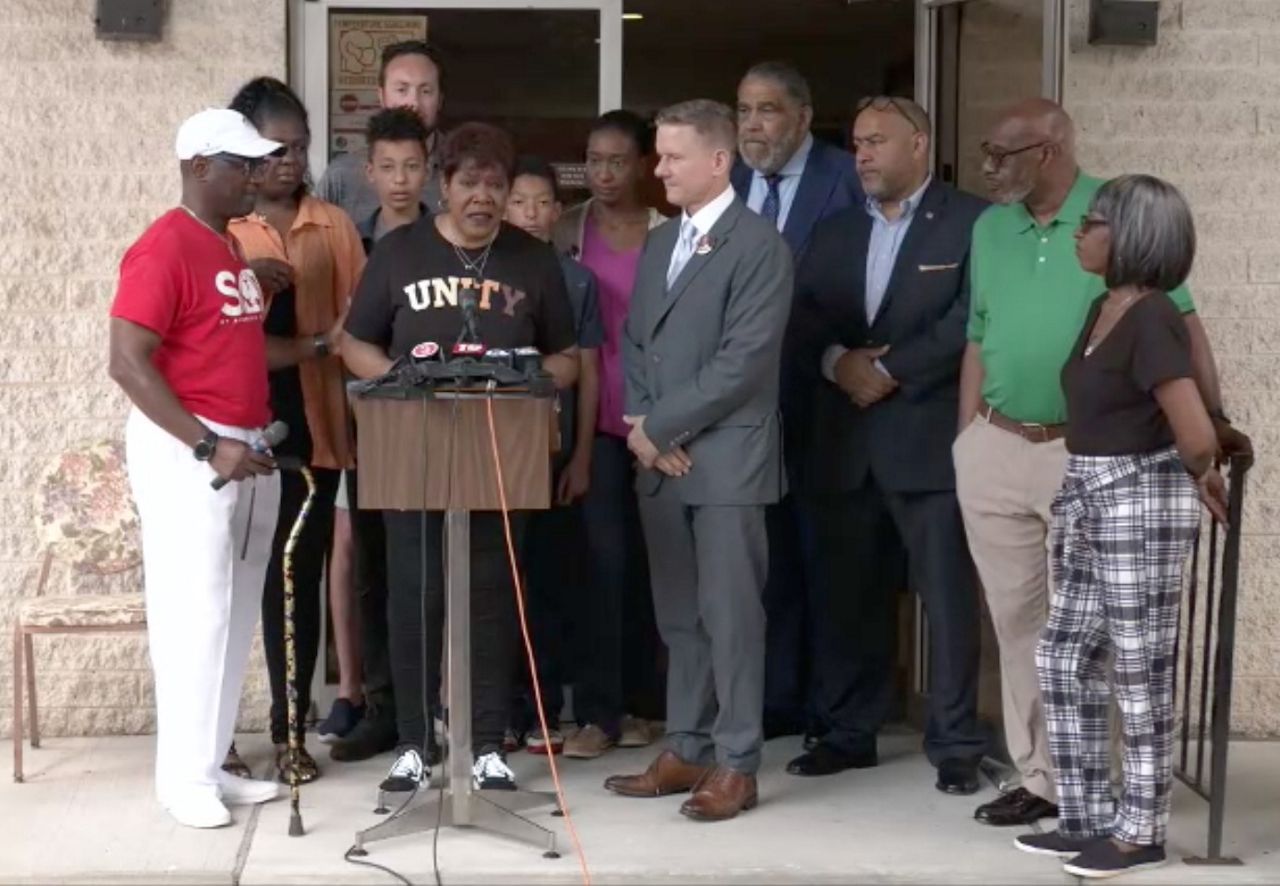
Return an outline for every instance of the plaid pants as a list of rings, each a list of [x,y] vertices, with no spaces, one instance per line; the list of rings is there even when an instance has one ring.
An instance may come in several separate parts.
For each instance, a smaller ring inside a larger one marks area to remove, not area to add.
[[[1174,736],[1174,663],[1183,569],[1198,529],[1201,514],[1196,487],[1173,448],[1142,455],[1109,457],[1070,456],[1061,491],[1053,504],[1052,551],[1053,591],[1049,619],[1037,646],[1036,663],[1046,713],[1050,750],[1058,782],[1060,834],[1071,837],[1111,836],[1136,845],[1163,845],[1169,816]],[[1119,704],[1123,726],[1123,786],[1118,805],[1111,791],[1108,712],[1112,687]]]

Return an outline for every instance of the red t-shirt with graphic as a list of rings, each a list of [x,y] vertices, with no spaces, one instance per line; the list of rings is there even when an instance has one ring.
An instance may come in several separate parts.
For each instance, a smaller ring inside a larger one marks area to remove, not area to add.
[[[259,283],[228,237],[223,238],[179,207],[158,218],[129,249],[121,262],[119,284],[110,314],[153,331],[162,338],[152,361],[186,409],[211,421],[244,428],[259,428],[270,421],[263,297]]]

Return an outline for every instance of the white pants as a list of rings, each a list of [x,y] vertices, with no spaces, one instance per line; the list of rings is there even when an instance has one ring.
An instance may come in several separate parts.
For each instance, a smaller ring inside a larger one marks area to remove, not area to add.
[[[209,485],[216,475],[210,466],[194,459],[191,449],[134,408],[127,421],[126,448],[130,482],[141,521],[149,647],[154,675],[157,721],[156,794],[163,804],[182,791],[217,790],[219,770],[232,740],[248,657],[260,606],[279,505],[280,487],[278,474],[230,483],[215,493]],[[219,435],[246,441],[257,438],[259,432],[201,420]]]

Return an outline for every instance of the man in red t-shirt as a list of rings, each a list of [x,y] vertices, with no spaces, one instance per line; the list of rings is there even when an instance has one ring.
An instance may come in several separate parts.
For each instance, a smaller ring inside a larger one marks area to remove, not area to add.
[[[263,159],[283,147],[262,137],[241,114],[213,108],[190,117],[179,129],[176,145],[182,176],[182,204],[159,218],[124,255],[110,322],[110,374],[134,403],[125,430],[131,488],[141,517],[149,643],[154,675],[157,718],[156,792],[159,800],[178,822],[191,827],[217,827],[231,823],[227,804],[263,802],[278,795],[276,783],[241,779],[219,768],[231,742],[252,635],[256,623],[278,509],[279,479],[261,441],[261,429],[269,420],[264,298],[256,277],[226,232],[228,220],[251,211]],[[232,482],[215,491],[210,485],[218,476]]]

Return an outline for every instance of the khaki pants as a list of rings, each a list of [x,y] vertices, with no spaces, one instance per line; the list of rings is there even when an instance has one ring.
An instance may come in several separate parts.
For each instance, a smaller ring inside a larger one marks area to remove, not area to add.
[[[1057,800],[1043,706],[1037,679],[1035,652],[1039,636],[1047,621],[1050,593],[1048,534],[1051,521],[1050,506],[1061,485],[1068,457],[1063,439],[1034,444],[979,417],[960,434],[953,447],[958,497],[971,550],[985,594],[999,645],[1004,726],[1007,748],[1027,790],[1053,803]]]

